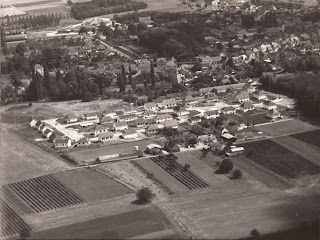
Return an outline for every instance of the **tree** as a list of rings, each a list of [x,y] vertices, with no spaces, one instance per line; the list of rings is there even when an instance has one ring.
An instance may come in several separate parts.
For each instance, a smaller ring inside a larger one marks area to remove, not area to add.
[[[141,22],[137,25],[137,31],[139,34],[142,30],[143,31],[147,30],[148,27],[145,23]]]
[[[83,33],[87,33],[87,29],[83,26],[79,29],[79,34]]]
[[[154,89],[155,86],[155,74],[154,70],[153,61],[151,61],[151,65],[150,74],[151,84]]]
[[[73,3],[72,0],[67,0],[67,4],[70,5],[74,4]]]
[[[127,83],[127,79],[126,75],[125,66],[122,64],[121,68],[122,72],[122,76],[124,84],[126,85]]]
[[[93,100],[92,94],[90,93],[88,89],[85,89],[82,97],[82,101],[85,102],[89,102]]]
[[[128,75],[129,84],[132,85],[132,71],[130,63],[129,66],[129,77]]]
[[[125,85],[124,80],[121,74],[118,74],[117,77],[117,84],[119,88],[120,92],[124,92],[125,90]]]
[[[228,173],[233,169],[233,164],[231,160],[229,159],[224,159],[221,163],[219,167],[219,169],[217,173],[223,174]]]
[[[128,30],[130,34],[136,35],[137,33],[137,26],[132,22],[130,22],[128,26]]]
[[[25,54],[23,53],[26,52],[27,48],[26,50],[26,45],[24,43],[20,43],[16,46],[15,50],[17,54],[21,55]]]
[[[30,230],[28,228],[24,228],[20,230],[20,238],[24,240],[25,239],[32,237],[31,236]]]
[[[138,204],[145,204],[150,203],[155,196],[154,192],[153,194],[152,192],[149,188],[145,187],[140,189],[139,189],[136,194],[136,201],[134,201]]]
[[[259,231],[257,229],[253,229],[250,234],[253,238],[258,238],[260,235]]]
[[[190,169],[190,165],[189,164],[185,164],[183,168],[183,172],[184,170],[185,172],[189,170],[187,169]]]
[[[233,172],[231,177],[229,178],[234,179],[240,179],[242,176],[242,171],[239,169],[235,169]]]

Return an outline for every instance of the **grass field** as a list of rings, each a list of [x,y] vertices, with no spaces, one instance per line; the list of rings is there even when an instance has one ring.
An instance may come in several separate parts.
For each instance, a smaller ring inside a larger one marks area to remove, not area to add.
[[[126,239],[156,232],[164,231],[164,237],[170,237],[165,230],[172,229],[172,227],[170,223],[159,209],[155,207],[150,207],[141,209],[106,217],[96,219],[63,227],[53,229],[40,232],[32,233],[32,239]],[[172,236],[173,231],[168,234]],[[151,240],[151,235],[149,235]]]
[[[283,177],[290,178],[295,178],[306,174],[311,175],[319,173],[320,171],[319,167],[313,163],[309,161],[281,146],[269,140],[263,140],[263,141],[240,144],[246,149],[246,157],[258,163]]]
[[[56,178],[78,195],[82,198],[88,202],[95,202],[133,192],[133,191],[122,184],[110,178],[99,172],[92,169],[83,168],[81,169],[74,169],[74,170],[59,172],[52,175]]]
[[[315,146],[320,148],[320,131],[319,129],[317,130],[312,131],[296,134],[290,136],[293,137],[307,143]]]
[[[315,126],[310,124],[306,122],[304,122],[298,119],[294,119],[286,121],[278,122],[277,122],[270,124],[255,127],[256,129],[265,133],[273,136],[277,136],[287,134],[297,133],[298,132],[312,130],[316,128]]]

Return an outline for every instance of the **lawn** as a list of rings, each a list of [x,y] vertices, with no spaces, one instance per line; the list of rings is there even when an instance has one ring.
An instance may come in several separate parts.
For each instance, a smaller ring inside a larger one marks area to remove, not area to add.
[[[247,124],[252,124],[254,125],[266,123],[270,122],[270,120],[271,119],[267,118],[267,113],[263,112],[263,113],[246,114],[243,114],[243,122]]]
[[[320,172],[318,166],[312,163],[307,160],[283,147],[276,143],[269,140],[264,140],[256,142],[241,144],[245,149],[246,153],[246,157],[260,164],[283,177],[290,178],[294,178],[298,177],[302,175],[311,175],[316,174]]]
[[[83,169],[75,169],[73,170],[60,172],[53,174],[57,179],[63,183],[75,193],[88,202],[96,202],[102,200],[119,196],[125,194],[134,192],[124,185],[93,169],[81,168]]]
[[[155,207],[149,207],[143,209],[135,210],[111,216],[96,219],[84,222],[56,228],[40,232],[32,233],[32,238],[35,239],[126,239],[139,236],[146,234],[172,229],[172,227],[170,223],[159,209]]]
[[[297,139],[307,143],[313,145],[317,147],[320,147],[320,129],[312,131],[296,134],[290,136],[293,137]]]

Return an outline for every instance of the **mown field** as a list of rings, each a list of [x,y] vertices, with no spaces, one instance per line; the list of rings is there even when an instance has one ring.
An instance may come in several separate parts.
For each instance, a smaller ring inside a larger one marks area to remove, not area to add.
[[[320,129],[312,131],[296,134],[295,134],[290,137],[293,137],[297,139],[307,143],[315,146],[320,148]]]
[[[158,233],[163,231],[163,239],[168,238],[175,233],[170,223],[158,208],[151,206],[150,207],[105,217],[61,227],[56,228],[49,230],[38,232],[32,234],[32,239],[125,239],[150,234],[148,239],[152,239],[152,233]]]
[[[276,143],[270,140],[265,140],[261,141],[253,142],[249,143],[241,144],[245,149],[246,157],[258,163],[283,177],[290,178],[296,178],[300,176],[307,175],[311,175],[319,173],[320,171],[319,167],[313,163],[305,159],[297,154],[292,152]]]

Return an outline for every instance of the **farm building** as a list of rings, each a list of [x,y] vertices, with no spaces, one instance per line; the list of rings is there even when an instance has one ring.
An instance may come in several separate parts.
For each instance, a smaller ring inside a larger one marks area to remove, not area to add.
[[[172,120],[172,116],[168,114],[160,114],[162,115],[158,115],[156,118],[156,122],[159,123],[164,123],[166,121]]]
[[[98,136],[99,141],[103,141],[112,140],[114,137],[114,133],[110,132],[102,132],[104,133],[100,133]]]
[[[66,116],[64,120],[65,120],[65,123],[73,123],[78,121],[78,119],[75,115],[71,114],[70,114]]]
[[[282,117],[280,112],[275,109],[270,110],[267,114],[267,118],[268,117],[272,119],[282,118],[280,117]]]
[[[219,117],[219,115],[220,115],[218,110],[213,110],[215,111],[208,111],[204,113],[204,118],[207,119],[213,119]]]
[[[222,138],[227,141],[236,141],[236,137],[233,135],[229,133],[225,133],[221,135]]]
[[[244,154],[244,150],[246,150],[242,147],[239,147],[231,146],[229,150],[226,151],[226,155],[230,157],[235,156],[240,156]]]
[[[185,108],[180,106],[176,106],[175,108],[174,106],[174,110],[173,108],[175,114],[178,116],[185,116],[189,114],[189,113]]]
[[[263,108],[267,109],[268,110],[272,110],[275,109],[273,110],[277,109],[277,105],[274,103],[270,101],[264,101],[263,104]]]
[[[40,129],[40,125],[41,127],[42,123],[40,120],[38,120],[35,125],[35,126],[39,131]]]
[[[225,107],[221,109],[221,113],[226,114],[233,114],[237,111],[236,110],[234,107],[230,106],[226,107]]]
[[[85,120],[97,120],[98,118],[97,114],[95,113],[87,113],[89,114],[85,114]]]
[[[54,143],[57,138],[57,135],[53,132],[49,137],[49,141]]]
[[[156,104],[152,102],[148,103],[145,103],[144,106],[144,110],[149,111],[155,111],[157,108]]]
[[[34,128],[34,127],[38,127],[36,125],[38,121],[36,119],[32,118],[30,122],[29,121],[30,126]],[[41,124],[41,121],[40,122]]]
[[[164,99],[162,103],[162,106],[165,108],[173,107],[177,106],[175,98],[172,98],[168,99]]]
[[[249,110],[254,110],[254,106],[251,101],[246,101],[248,102],[245,102],[240,105],[240,109],[244,112],[251,111]]]
[[[100,134],[101,133],[106,132],[110,130],[111,130],[112,126],[113,125],[109,126],[101,125],[97,125],[94,130],[94,135],[96,136]]]
[[[177,129],[178,128],[178,124],[177,120],[173,119],[174,120],[169,120],[164,122],[164,128],[173,128]]]
[[[156,144],[149,144],[146,149],[146,153],[154,155],[158,155],[162,153],[162,147]]]
[[[113,124],[113,127],[115,131],[126,130],[128,129],[128,126],[126,122],[117,122]]]
[[[218,126],[217,128],[216,126],[215,132],[216,130],[217,134],[222,135],[225,133],[228,133],[228,129],[226,127],[222,126]]]
[[[151,124],[146,128],[145,132],[148,134],[152,134],[157,133],[159,129],[157,125],[155,124]]]
[[[154,117],[156,117],[156,113],[150,110],[145,111],[143,114],[142,113],[144,119],[156,118]]]
[[[77,141],[77,146],[86,146],[91,144],[91,141],[86,137],[82,138],[81,139]]]
[[[126,131],[122,134],[122,136],[125,140],[126,139],[138,138],[138,134],[135,130],[131,129],[130,129]]]
[[[50,129],[48,128],[44,131],[43,135],[47,138],[49,138],[53,133],[54,132]]]
[[[172,141],[168,141],[170,142],[167,142],[164,149],[169,152],[178,152],[180,151],[180,147],[174,142]]]
[[[56,148],[67,148],[71,147],[71,140],[68,138],[57,138],[54,143]]]

